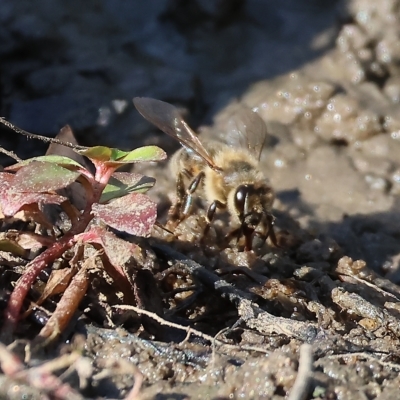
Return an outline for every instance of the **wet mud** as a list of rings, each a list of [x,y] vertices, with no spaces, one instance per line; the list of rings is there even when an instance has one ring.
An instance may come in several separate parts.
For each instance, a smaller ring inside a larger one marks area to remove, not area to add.
[[[278,3],[252,0],[234,1],[87,2],[3,1],[0,7],[0,113],[21,128],[53,137],[62,126],[70,123],[82,145],[104,144],[127,149],[155,143],[172,155],[180,144],[150,125],[135,110],[131,99],[137,96],[153,97],[179,106],[186,120],[204,138],[227,141],[230,117],[245,107],[258,112],[268,127],[268,137],[259,162],[276,193],[273,211],[279,248],[268,240],[252,252],[243,252],[240,243],[224,247],[220,239],[230,231],[229,213],[218,213],[206,238],[202,238],[208,204],[197,195],[193,214],[176,227],[173,235],[155,226],[152,238],[143,242],[143,256],[138,262],[140,272],[136,304],[172,323],[169,327],[149,316],[113,307],[123,304],[109,277],[99,274],[94,280],[79,313],[62,341],[45,350],[39,349],[27,364],[30,368],[78,347],[90,366],[87,376],[76,366],[63,378],[84,398],[125,398],[141,375],[140,399],[380,399],[397,399],[399,383],[400,283],[400,46],[399,1],[286,1]],[[138,165],[135,170],[158,180],[150,195],[159,204],[159,221],[168,223],[167,211],[175,199],[175,180],[166,163]],[[23,157],[43,154],[43,147],[2,129],[0,144]],[[23,261],[2,256],[3,298],[23,269]],[[20,326],[15,338],[31,341],[46,317],[38,312]],[[15,387],[37,399],[40,394],[3,375],[3,395],[8,397]],[[23,347],[15,347],[23,359]]]

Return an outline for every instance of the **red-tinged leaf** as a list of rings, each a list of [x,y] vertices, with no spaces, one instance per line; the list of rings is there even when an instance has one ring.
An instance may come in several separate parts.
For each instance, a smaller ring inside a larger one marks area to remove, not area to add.
[[[24,249],[34,251],[36,251],[43,247],[49,247],[53,244],[55,240],[53,237],[49,237],[33,233],[34,232],[22,232],[18,234],[16,239],[18,244]]]
[[[11,186],[15,175],[10,173],[4,172],[0,172],[0,193],[1,193],[6,190]]]
[[[82,165],[70,158],[65,156],[55,155],[48,155],[44,156],[40,156],[29,159],[23,161],[5,168],[5,170],[10,171],[16,171],[29,164],[35,161],[42,162],[46,162],[58,165],[62,167],[66,168],[70,170],[76,170],[83,167]]]
[[[0,205],[2,213],[6,216],[13,216],[25,206],[32,204],[60,204],[67,200],[65,197],[55,194],[24,192],[19,191],[17,187],[16,180],[18,174],[13,174],[2,172],[0,172]]]
[[[37,305],[41,305],[48,297],[53,296],[57,294],[63,293],[68,286],[76,272],[77,272],[75,268],[65,268],[58,270],[52,270],[50,276],[48,280],[41,296],[36,302]]]
[[[11,188],[4,191],[0,194],[0,204],[2,212],[6,216],[13,216],[20,210],[24,207],[33,204],[60,204],[67,200],[65,197],[57,195],[37,193],[17,193]]]
[[[57,195],[29,193],[19,193],[15,191],[14,182],[15,175],[10,173],[0,172],[0,206],[3,216],[13,216],[25,206],[38,203],[38,202],[47,203],[60,204],[67,199]]]
[[[113,265],[120,275],[124,277],[124,273],[121,267],[122,266],[129,262],[135,253],[140,251],[140,248],[135,244],[119,238],[114,234],[105,228],[98,226],[91,226],[90,230],[81,234],[75,236],[75,240],[87,243],[94,243],[102,246],[111,264]]]
[[[114,201],[109,204],[94,204],[92,208],[92,213],[108,225],[115,229],[126,232],[133,235],[146,237],[150,235],[153,226],[156,220],[157,214],[157,205],[147,196],[140,193],[132,193]]]
[[[139,193],[143,193],[147,192],[150,188],[154,186],[155,180],[154,178],[144,176],[140,174],[123,172],[116,172],[111,177],[108,184],[104,190],[100,199],[100,203],[104,203],[116,198],[121,197],[133,192]]]
[[[77,272],[77,268],[64,268],[59,270],[52,270],[48,280],[44,289],[40,297],[34,304],[30,306],[23,316],[24,318],[29,315],[32,311],[34,307],[39,306],[48,298],[55,295],[62,293],[66,290],[71,281],[73,277]]]
[[[71,171],[56,164],[38,161],[34,161],[18,170],[14,177],[13,186],[14,190],[18,192],[25,192],[29,193],[36,192],[48,192],[63,188],[71,184],[78,178],[80,174],[79,172]]]

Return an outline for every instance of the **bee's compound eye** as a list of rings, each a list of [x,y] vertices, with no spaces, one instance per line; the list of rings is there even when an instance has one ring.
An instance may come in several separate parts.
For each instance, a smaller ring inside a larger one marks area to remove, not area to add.
[[[244,210],[246,198],[248,193],[248,189],[247,186],[242,185],[237,188],[235,195],[235,206],[237,210],[240,214],[242,214]]]

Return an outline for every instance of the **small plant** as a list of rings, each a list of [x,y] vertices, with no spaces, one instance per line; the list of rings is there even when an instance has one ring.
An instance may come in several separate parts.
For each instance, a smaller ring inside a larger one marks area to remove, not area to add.
[[[46,225],[46,216],[42,211],[43,206],[49,204],[58,204],[69,218],[69,228],[57,237],[47,238],[47,249],[35,257],[27,266],[25,271],[16,283],[6,308],[2,333],[5,340],[9,339],[19,319],[24,301],[31,287],[40,273],[75,244],[86,243],[96,244],[97,249],[101,247],[111,266],[107,272],[118,282],[128,280],[121,266],[134,252],[139,250],[136,244],[120,239],[113,233],[107,227],[133,235],[143,237],[149,236],[157,215],[156,204],[144,193],[154,185],[155,180],[136,173],[116,172],[118,168],[132,163],[164,160],[166,153],[156,146],[146,146],[128,152],[103,146],[89,147],[75,146],[68,143],[61,143],[72,147],[74,151],[90,160],[94,166],[95,172],[91,172],[81,164],[68,157],[56,155],[41,156],[18,162],[0,173],[0,206],[5,217],[12,217],[21,210],[33,221]],[[80,269],[70,268],[63,272],[55,271],[47,284],[49,293],[60,293],[60,281],[64,282],[64,294],[55,311],[39,335],[47,338],[67,325],[89,285],[88,273],[90,257],[82,265]],[[79,182],[84,192],[85,206],[78,210],[67,196],[59,194],[59,190],[70,186],[75,182]],[[16,247],[14,242],[5,240],[1,245],[7,248]],[[15,127],[10,127],[18,132],[36,137]],[[99,223],[91,223],[94,217]]]

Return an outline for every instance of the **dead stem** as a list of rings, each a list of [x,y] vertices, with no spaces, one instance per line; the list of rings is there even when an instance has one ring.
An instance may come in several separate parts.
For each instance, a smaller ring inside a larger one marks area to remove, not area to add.
[[[65,146],[74,149],[76,149],[83,150],[88,148],[84,146],[80,146],[72,143],[60,141],[60,140],[39,135],[28,132],[16,126],[2,117],[0,117],[0,123],[17,133],[21,134],[29,138],[30,139],[37,139],[47,143],[53,143]]]
[[[84,398],[67,384],[62,382],[57,376],[53,375],[54,371],[68,367],[77,361],[82,356],[77,352],[63,355],[56,359],[43,364],[37,367],[27,368],[4,344],[0,343],[0,364],[4,374],[13,379],[26,383],[30,386],[42,392],[50,395],[50,398],[55,398],[61,400],[81,400]]]
[[[255,303],[250,300],[255,299],[251,294],[238,289],[201,265],[182,254],[165,245],[153,244],[153,248],[160,253],[161,257],[167,258],[183,269],[188,271],[197,279],[207,287],[214,290],[223,298],[231,302],[237,309],[240,318],[239,322],[244,322],[250,329],[255,329],[264,334],[270,334],[274,332],[285,335],[289,337],[295,337],[304,341],[308,341],[316,336],[316,331],[315,325],[301,321],[275,316],[262,309]]]
[[[153,319],[162,325],[164,325],[181,330],[187,332],[185,339],[181,342],[182,344],[188,341],[191,334],[195,335],[209,341],[213,344],[213,346],[217,345],[222,346],[229,349],[238,349],[248,351],[254,351],[259,352],[264,354],[269,352],[264,349],[260,347],[254,346],[248,346],[228,344],[215,338],[223,331],[218,332],[215,337],[210,336],[191,327],[180,325],[166,320],[162,318],[156,314],[139,308],[134,306],[128,305],[115,305],[114,308],[125,310],[130,310],[134,311],[140,315],[145,315]]]
[[[11,158],[13,158],[15,161],[20,162],[23,160],[17,156],[14,152],[10,151],[7,150],[0,146],[0,152],[5,154]]]
[[[211,342],[212,343],[215,339],[211,336],[203,333],[190,327],[183,326],[166,320],[160,317],[154,313],[148,311],[134,306],[128,305],[117,305],[113,307],[115,308],[125,310],[130,310],[134,311],[140,315],[145,315],[153,319],[160,324],[164,325],[181,330],[185,331],[189,334],[193,334]],[[217,341],[221,345],[226,345],[223,342]]]
[[[1,335],[2,340],[7,343],[10,342],[11,335],[15,328],[18,321],[23,302],[27,295],[33,283],[42,270],[50,263],[63,254],[65,250],[73,244],[73,236],[70,234],[63,237],[58,241],[28,264],[27,269],[17,282],[16,286],[11,294],[5,314],[4,324]]]
[[[63,332],[73,316],[74,311],[77,309],[89,286],[88,269],[85,264],[72,279],[71,283],[69,284],[59,302],[54,312],[40,332],[37,339],[40,340],[57,337],[59,333]],[[89,259],[85,261],[90,261],[93,259]]]
[[[312,370],[313,364],[313,359],[312,346],[309,344],[301,344],[299,352],[300,352],[298,373],[290,394],[287,400],[301,400],[305,399],[308,393]]]

